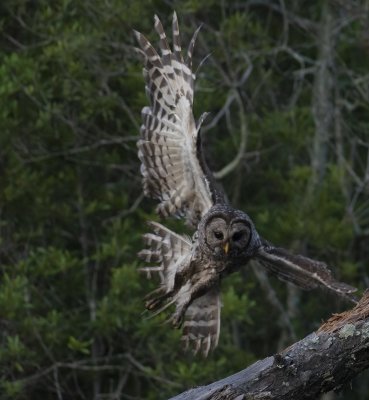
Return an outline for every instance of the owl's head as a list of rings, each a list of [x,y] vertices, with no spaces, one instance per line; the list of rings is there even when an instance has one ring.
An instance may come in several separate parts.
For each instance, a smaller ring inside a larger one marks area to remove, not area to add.
[[[246,213],[232,208],[225,205],[216,205],[210,209],[201,222],[199,228],[199,242],[201,247],[209,254],[217,260],[246,260],[252,256],[260,245],[260,239],[251,220]]]

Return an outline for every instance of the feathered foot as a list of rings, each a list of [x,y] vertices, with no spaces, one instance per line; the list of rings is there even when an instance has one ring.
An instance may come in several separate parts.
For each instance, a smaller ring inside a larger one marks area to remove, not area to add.
[[[165,287],[161,287],[151,292],[145,296],[144,301],[145,299],[145,308],[154,313],[150,316],[152,317],[157,315],[163,311],[175,302],[174,294],[173,291],[165,292]]]
[[[144,300],[146,300],[145,304],[145,308],[153,311],[157,309],[162,305],[164,301],[171,297],[172,293],[170,292],[165,292],[165,289],[162,287],[159,288],[153,291],[146,296],[145,296]]]
[[[174,328],[179,329],[182,325],[184,321],[184,318],[186,309],[183,307],[179,308],[176,309],[176,310],[171,316],[168,321],[169,322],[171,323]]]

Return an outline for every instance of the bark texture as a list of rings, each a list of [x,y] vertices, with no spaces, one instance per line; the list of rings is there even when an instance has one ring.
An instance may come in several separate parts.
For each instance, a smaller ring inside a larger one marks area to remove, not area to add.
[[[317,399],[321,394],[333,390],[339,391],[343,385],[369,366],[369,292],[367,291],[359,302],[353,309],[340,314],[335,314],[316,331],[277,354],[259,361],[242,371],[209,385],[192,389],[172,398],[172,400],[188,400],[193,399],[199,400],[232,399],[243,400],[259,399],[277,399],[281,400],[294,399]]]

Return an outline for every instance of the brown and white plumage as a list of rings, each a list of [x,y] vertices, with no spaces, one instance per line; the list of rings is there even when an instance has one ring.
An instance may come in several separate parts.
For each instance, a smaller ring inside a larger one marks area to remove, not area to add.
[[[155,28],[160,37],[160,56],[142,33],[134,32],[145,57],[144,77],[150,105],[142,109],[142,124],[138,144],[138,155],[140,160],[144,192],[146,196],[159,200],[157,210],[160,217],[181,216],[196,230],[193,237],[178,235],[159,223],[150,223],[152,232],[143,236],[147,247],[139,253],[140,258],[152,265],[140,269],[149,275],[160,275],[161,285],[146,297],[146,308],[155,315],[173,305],[175,309],[169,319],[174,326],[183,328],[182,340],[185,346],[206,355],[217,346],[220,330],[220,283],[223,278],[253,260],[259,261],[260,265],[281,279],[291,282],[307,290],[322,286],[337,294],[350,298],[355,288],[335,280],[326,264],[306,257],[291,254],[286,250],[275,247],[260,237],[250,217],[244,212],[236,210],[226,203],[224,194],[218,189],[204,159],[199,131],[203,116],[196,125],[193,113],[194,84],[195,76],[192,71],[192,55],[198,30],[194,34],[188,48],[186,62],[182,56],[177,17],[174,12],[172,25],[173,37],[173,50],[169,45],[160,20],[155,15]]]
[[[156,272],[160,274],[163,283],[168,287],[172,287],[175,273],[177,269],[186,259],[190,253],[192,246],[191,239],[185,236],[178,235],[160,224],[153,222],[149,222],[149,226],[153,229],[153,233],[148,233],[143,236],[144,241],[148,248],[139,253],[140,258],[146,262],[151,263],[159,263],[159,266],[153,269],[152,267],[143,268],[140,270],[148,272],[149,276],[151,272]],[[173,277],[171,274],[173,271]]]
[[[160,200],[157,210],[160,216],[179,215],[184,216],[189,224],[196,228],[204,214],[213,206],[218,194],[203,158],[199,130],[205,114],[199,119],[197,126],[192,112],[195,75],[192,71],[192,56],[196,39],[199,29],[195,31],[188,48],[186,61],[182,55],[177,16],[174,12],[172,25],[173,43],[173,50],[170,49],[161,21],[155,15],[155,28],[160,37],[161,57],[144,36],[138,32],[134,32],[145,57],[145,66],[143,72],[146,84],[146,91],[151,106],[142,108],[143,123],[140,130],[141,137],[138,143],[138,154],[141,164],[144,192],[147,196]],[[195,351],[201,350],[205,354],[218,343],[220,322],[220,293],[218,288],[199,297],[186,309],[183,333],[183,339],[187,347],[193,347]],[[140,257],[152,262],[160,249],[163,257],[159,260],[159,265],[142,269],[149,274],[157,272],[161,275],[161,287],[154,295],[161,293],[162,302],[164,293],[171,293],[174,283],[172,279],[178,271],[178,259],[191,250],[184,238],[173,236],[160,237],[165,228],[156,226],[156,236],[144,235],[149,249],[140,253]],[[177,297],[173,297],[163,306],[148,300],[147,306],[161,310],[176,301],[180,297],[178,292]],[[212,315],[212,320],[204,320]],[[154,253],[149,256],[150,250]]]
[[[185,319],[183,325],[182,341],[186,350],[187,349],[192,348],[195,354],[200,352],[206,357],[210,351],[216,347],[219,341],[220,329],[220,316],[221,306],[219,286],[215,286],[202,296],[194,300],[188,308],[185,314]]]
[[[259,248],[255,258],[270,272],[275,275],[280,279],[292,283],[305,290],[311,290],[320,286],[350,299],[355,299],[351,295],[356,289],[345,283],[337,281],[333,276],[331,271],[328,267],[326,263],[308,258],[308,257],[293,254],[282,248],[275,247],[269,244],[265,244]]]
[[[201,143],[199,135],[199,130],[202,120],[196,125],[192,110],[193,106],[193,93],[195,76],[192,71],[192,54],[198,30],[194,34],[189,46],[186,61],[182,57],[177,18],[174,12],[173,19],[173,52],[170,48],[160,20],[155,15],[155,28],[160,37],[161,57],[147,39],[140,32],[135,32],[139,44],[145,56],[145,66],[143,71],[146,84],[146,92],[151,105],[143,108],[142,115],[143,123],[140,130],[141,138],[138,142],[138,155],[141,161],[141,170],[145,195],[160,200],[157,211],[161,216],[178,215],[185,215],[189,223],[195,227],[202,217],[214,203],[215,190],[212,186],[211,178],[207,174],[201,154]]]
[[[155,315],[161,312],[171,305],[175,303],[177,314],[172,315],[171,322],[177,326],[183,325],[183,331],[182,340],[186,348],[192,348],[194,353],[201,352],[206,356],[211,349],[215,348],[218,342],[220,330],[220,296],[219,285],[215,285],[207,292],[194,300],[184,309],[184,302],[191,298],[194,284],[205,276],[204,281],[208,274],[203,264],[197,262],[196,247],[188,237],[175,234],[159,223],[149,222],[153,232],[144,235],[144,240],[148,248],[143,250],[138,254],[141,259],[147,262],[157,264],[154,266],[141,268],[141,271],[146,272],[148,276],[159,274],[161,283],[160,287],[146,297],[146,308],[153,311]],[[196,265],[201,265],[201,271],[197,270]],[[218,282],[219,277],[213,274]]]

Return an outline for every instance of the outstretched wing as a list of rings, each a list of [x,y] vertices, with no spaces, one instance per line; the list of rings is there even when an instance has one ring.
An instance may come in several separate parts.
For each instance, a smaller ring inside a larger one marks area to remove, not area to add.
[[[318,261],[299,255],[295,255],[282,248],[277,248],[267,244],[265,246],[261,246],[255,256],[268,271],[274,274],[279,278],[283,280],[288,281],[298,286],[303,289],[308,290],[313,289],[319,286],[324,287],[338,294],[355,301],[352,295],[357,289],[345,283],[337,281],[333,276],[327,265],[323,262]]]
[[[161,57],[156,51],[149,41],[139,32],[135,32],[139,44],[145,56],[145,66],[143,70],[146,86],[146,92],[151,105],[142,109],[142,125],[140,131],[141,138],[138,142],[138,155],[141,161],[141,170],[145,195],[160,200],[157,210],[161,216],[178,215],[183,215],[191,225],[196,226],[202,217],[216,201],[221,194],[215,189],[214,180],[203,158],[199,131],[203,116],[196,126],[193,114],[193,99],[195,75],[192,71],[192,54],[198,30],[194,34],[189,45],[186,62],[182,57],[177,16],[173,13],[173,52],[169,46],[164,30],[159,18],[155,15],[155,28],[160,37]]]
[[[191,297],[193,288],[192,275],[190,268],[193,252],[193,246],[190,238],[176,234],[159,223],[149,222],[154,232],[143,235],[147,248],[139,252],[139,257],[145,261],[157,265],[141,268],[141,271],[146,272],[149,276],[159,274],[161,282],[160,286],[146,297],[146,308],[156,315],[167,309],[170,305],[174,304],[176,308],[169,321],[174,322],[175,317],[182,314],[183,305]],[[200,297],[194,299],[185,310],[184,316],[182,340],[186,349],[193,349],[194,353],[200,352],[205,356],[217,346],[220,330],[220,296],[219,285],[216,285]],[[181,323],[175,324],[178,328]]]
[[[192,348],[195,354],[200,352],[206,357],[210,351],[216,347],[218,343],[220,331],[220,311],[221,307],[219,287],[214,287],[204,295],[194,300],[188,308],[185,315],[185,321],[183,325],[183,334],[181,340],[183,341],[185,349]]]
[[[159,274],[161,282],[161,286],[158,291],[153,292],[154,295],[156,292],[169,293],[174,289],[175,277],[177,273],[187,267],[190,263],[192,252],[192,246],[191,239],[185,236],[179,235],[160,224],[155,222],[149,222],[149,226],[153,229],[153,233],[148,233],[143,236],[147,248],[139,252],[138,255],[144,262],[157,264],[154,266],[140,268],[140,270],[147,273],[148,278],[153,274]]]

